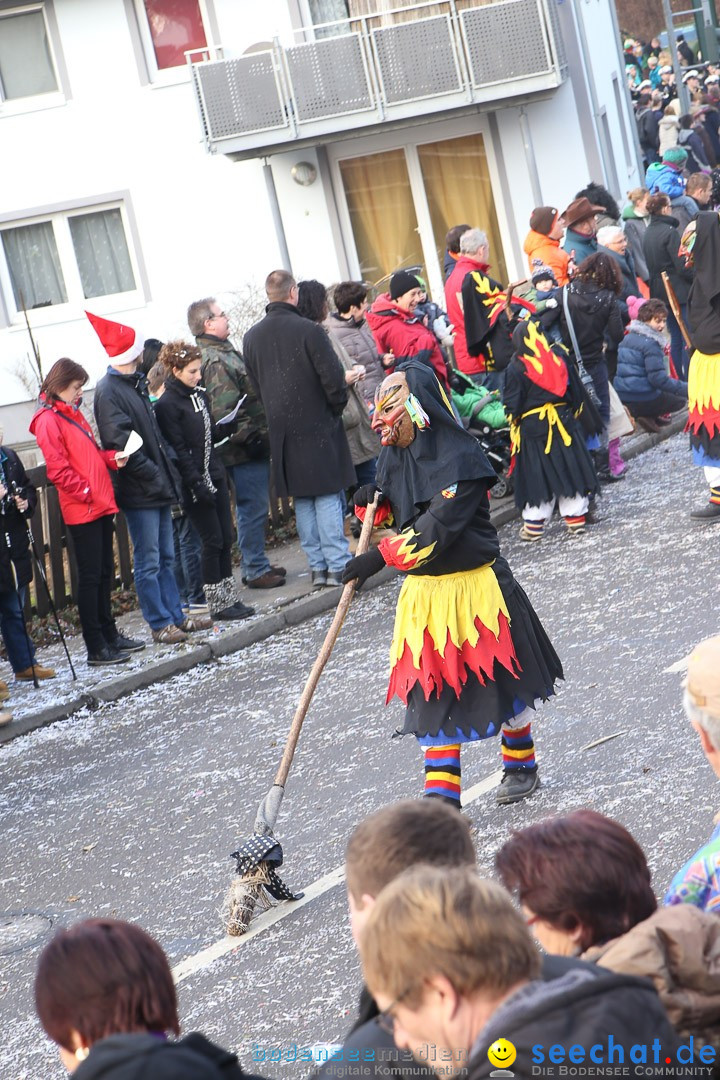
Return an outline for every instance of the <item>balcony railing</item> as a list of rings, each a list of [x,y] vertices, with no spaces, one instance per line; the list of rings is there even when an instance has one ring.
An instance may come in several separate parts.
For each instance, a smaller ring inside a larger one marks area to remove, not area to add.
[[[566,65],[555,0],[499,0],[484,4],[469,0],[434,0],[380,14],[362,16],[298,32],[312,40],[275,41],[265,50],[225,60],[222,48],[188,54],[206,143],[211,150],[253,156],[284,143],[332,138],[346,131],[553,89],[565,79]]]

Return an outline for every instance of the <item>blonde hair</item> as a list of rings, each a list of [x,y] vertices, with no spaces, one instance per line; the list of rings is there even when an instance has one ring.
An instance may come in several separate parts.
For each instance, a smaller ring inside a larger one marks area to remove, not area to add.
[[[482,879],[470,868],[449,869],[417,865],[404,872],[382,890],[373,907],[361,936],[360,947],[365,981],[374,997],[379,993],[412,1006],[423,1000],[423,981],[436,975],[445,976],[459,994],[467,996],[480,993],[500,999],[518,984],[537,978],[540,968],[540,959],[524,920],[503,888],[493,881]]]

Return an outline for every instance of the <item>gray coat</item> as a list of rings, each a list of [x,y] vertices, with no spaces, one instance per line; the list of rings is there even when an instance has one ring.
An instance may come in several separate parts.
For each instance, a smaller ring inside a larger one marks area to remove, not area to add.
[[[382,365],[376,342],[365,319],[358,322],[353,318],[346,319],[333,312],[324,324],[334,339],[340,342],[354,364],[360,364],[366,367],[366,375],[358,386],[367,403],[374,404],[374,392],[387,374]]]
[[[372,429],[368,407],[362,393],[364,379],[353,385],[348,385],[348,403],[343,413],[343,424],[350,448],[353,464],[357,465],[377,457],[381,449],[380,439]],[[329,334],[330,341],[345,371],[350,371],[356,362],[350,356],[336,336]]]

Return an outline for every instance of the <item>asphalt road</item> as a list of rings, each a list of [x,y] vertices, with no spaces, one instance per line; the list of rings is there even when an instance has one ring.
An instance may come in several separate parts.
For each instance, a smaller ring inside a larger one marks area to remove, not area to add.
[[[330,618],[326,617],[91,713],[83,713],[0,748],[0,913],[26,913],[0,918],[0,1075],[5,1080],[54,1080],[66,1074],[32,1014],[32,979],[38,952],[54,925],[102,913],[135,920],[159,938],[175,966],[196,957],[180,985],[182,1023],[238,1050],[246,1068],[285,1080],[307,1076],[308,1066],[277,1061],[278,1051],[340,1040],[353,1015],[360,975],[347,925],[343,885],[330,885],[301,907],[285,906],[280,920],[212,961],[201,953],[224,936],[218,913],[233,868],[227,854],[252,827],[257,804],[271,783],[295,703]],[[716,582],[720,526],[693,524],[687,512],[706,498],[700,472],[691,466],[685,437],[678,436],[632,462],[627,480],[607,490],[600,504],[601,521],[583,538],[569,539],[558,521],[540,545],[522,544],[516,522],[501,529],[502,548],[538,611],[565,665],[566,681],[557,698],[540,709],[535,731],[543,786],[529,803],[500,810],[487,790],[467,810],[476,834],[479,863],[487,872],[507,830],[555,813],[587,805],[619,818],[646,848],[658,893],[711,829],[719,789],[680,707],[680,673],[664,673],[702,638],[717,631]],[[299,747],[277,830],[286,852],[284,875],[291,886],[305,888],[341,866],[346,838],[357,821],[385,803],[421,793],[421,760],[414,740],[389,738],[402,717],[400,705],[384,708],[388,648],[398,584],[393,583],[357,600],[316,695]],[[475,785],[498,769],[500,751],[495,741],[463,750],[464,785]],[[588,743],[616,733],[618,737],[589,750]]]

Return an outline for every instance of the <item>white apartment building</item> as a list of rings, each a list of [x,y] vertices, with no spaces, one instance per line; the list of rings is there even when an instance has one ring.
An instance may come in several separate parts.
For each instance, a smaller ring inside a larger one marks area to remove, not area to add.
[[[634,123],[626,91],[613,0],[107,0],[0,0],[0,416],[8,442],[24,442],[32,395],[19,376],[32,352],[23,307],[46,369],[59,356],[72,356],[98,378],[106,361],[84,309],[131,324],[149,338],[186,335],[186,304],[202,296],[237,291],[279,265],[329,284],[347,276],[378,283],[398,266],[422,265],[434,296],[441,297],[444,237],[448,227],[464,221],[482,226],[490,235],[493,270],[504,281],[525,275],[522,243],[534,205],[565,206],[590,179],[604,183],[619,199],[640,180]]]

